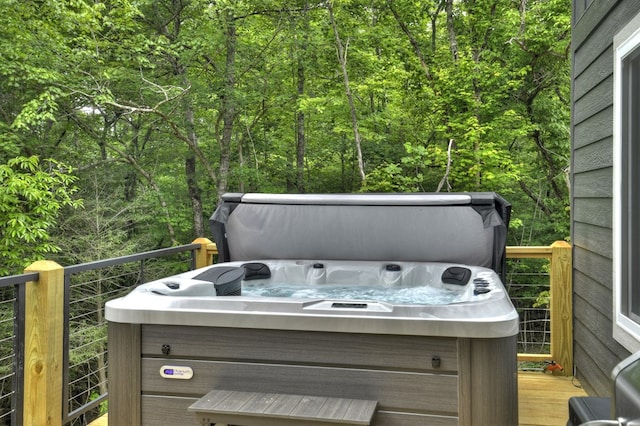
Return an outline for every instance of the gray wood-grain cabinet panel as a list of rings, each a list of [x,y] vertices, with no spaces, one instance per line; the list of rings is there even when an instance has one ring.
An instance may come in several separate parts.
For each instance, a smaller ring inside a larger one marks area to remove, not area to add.
[[[120,406],[122,413],[110,413],[110,419],[127,419],[129,425],[148,425],[165,422],[182,423],[191,419],[185,408],[212,389],[333,397],[377,401],[379,407],[372,424],[376,426],[397,425],[470,425],[479,424],[509,425],[517,424],[516,336],[497,339],[473,339],[318,332],[299,333],[282,330],[236,329],[209,327],[134,325],[109,323],[110,333],[125,332],[124,336],[110,340],[110,359],[127,365],[123,368],[110,368],[110,380],[117,384],[113,398],[129,398],[135,403],[130,406]],[[168,369],[184,372],[191,368],[192,377],[181,379],[166,373]],[[490,367],[497,363],[504,367],[498,371]]]
[[[142,392],[150,394],[175,393],[180,392],[184,396],[206,394],[209,390],[214,389],[312,395],[373,400],[378,401],[380,408],[399,411],[414,411],[441,414],[456,414],[458,409],[457,390],[457,376],[360,369],[257,363],[206,361],[172,359],[142,358]],[[180,381],[178,391],[170,380],[161,377],[159,371],[163,365],[190,366],[193,370],[193,379]]]
[[[189,398],[169,396],[144,395],[142,398],[142,416],[145,420],[145,424],[156,425],[185,425],[196,424],[196,418],[194,413],[188,412],[188,407],[195,402],[198,398]],[[375,426],[423,426],[427,425],[432,426],[458,426],[458,418],[449,416],[437,416],[415,413],[401,413],[382,410],[378,410],[375,416],[374,421]]]
[[[132,324],[110,323],[108,328],[109,372],[109,425],[136,425],[140,424],[140,343],[140,325]]]
[[[152,395],[142,395],[141,400],[143,425],[197,425],[196,420],[196,415],[188,411],[188,407],[192,404],[196,402],[198,398],[192,397],[166,396]]]
[[[437,337],[387,335],[382,338],[378,335],[367,334],[291,331],[275,330],[166,326],[154,325],[143,325],[142,342],[142,353],[149,356],[162,356],[163,345],[170,345],[170,357],[205,357],[212,360],[274,361],[293,364],[355,366],[373,368],[396,368],[401,365],[404,370],[450,372],[457,372],[457,342],[455,338]],[[432,359],[436,355],[441,362],[437,368],[432,367]]]

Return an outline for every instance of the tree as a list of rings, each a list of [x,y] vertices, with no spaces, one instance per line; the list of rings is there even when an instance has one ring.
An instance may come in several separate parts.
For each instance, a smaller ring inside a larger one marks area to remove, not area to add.
[[[362,144],[358,124],[357,114],[354,102],[354,98],[349,80],[349,74],[347,68],[347,62],[348,42],[345,44],[342,40],[334,17],[333,8],[330,0],[327,5],[332,29],[335,37],[335,41],[339,64],[342,71],[343,81],[348,102],[352,126],[353,130],[355,147],[357,155],[357,160],[358,168],[361,180],[364,181],[366,177],[362,152]]]
[[[59,251],[59,247],[51,241],[51,232],[63,207],[79,207],[81,202],[74,199],[73,194],[77,191],[76,180],[69,167],[54,160],[46,160],[43,164],[36,156],[28,157],[18,157],[0,165],[0,236],[0,256],[2,260],[0,267],[0,276],[19,272],[33,261],[45,258],[49,254]]]
[[[204,219],[226,191],[308,192],[494,190],[515,202],[514,224],[523,224],[521,236],[567,235],[568,192],[567,188],[569,63],[567,55],[570,8],[567,0],[427,0],[419,3],[406,0],[336,0],[331,2],[274,0],[209,2],[202,0],[37,2],[27,1],[0,4],[0,55],[0,160],[35,154],[74,165],[82,188],[97,175],[125,202],[156,200],[154,205],[145,204],[157,223],[150,229],[146,218],[132,219],[131,227],[149,232],[152,247],[191,239],[207,232]]]

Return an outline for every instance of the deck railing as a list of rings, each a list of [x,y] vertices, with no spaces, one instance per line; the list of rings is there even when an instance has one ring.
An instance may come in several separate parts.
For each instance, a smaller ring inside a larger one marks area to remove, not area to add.
[[[127,292],[136,284],[144,281],[145,263],[159,258],[191,252],[186,270],[202,267],[212,263],[212,255],[216,252],[215,247],[208,239],[198,239],[191,244],[66,267],[49,260],[38,261],[26,268],[25,274],[0,278],[1,313],[0,322],[8,329],[8,322],[13,322],[13,337],[3,338],[2,343],[13,346],[13,350],[3,350],[0,361],[5,361],[0,367],[0,424],[27,425],[57,425],[71,423],[106,400],[106,367],[89,371],[82,377],[93,384],[85,387],[86,395],[85,402],[77,402],[78,396],[69,391],[73,349],[70,344],[71,322],[80,330],[90,327],[106,327],[106,323],[96,323],[95,317],[103,319],[102,310],[105,301],[120,295],[116,293],[99,297],[99,309],[80,312],[71,317],[72,291],[80,294],[80,299],[88,299],[97,295],[82,294],[87,288],[76,289],[77,284],[72,283],[72,277],[86,272],[107,270],[127,264],[139,264],[129,285],[121,286],[122,291]],[[97,342],[103,347],[95,356],[104,358],[104,342]],[[109,277],[103,276],[92,283],[107,281]],[[95,340],[80,345],[96,345]],[[121,270],[117,276],[122,280]],[[102,377],[96,380],[92,375]]]
[[[69,410],[68,382],[69,378],[69,306],[70,276],[81,272],[129,262],[143,262],[148,259],[179,253],[191,252],[191,269],[211,265],[217,252],[215,244],[205,238],[195,240],[193,244],[129,256],[67,267],[63,267],[52,261],[38,261],[28,267],[23,275],[0,278],[0,291],[13,290],[13,295],[9,302],[13,303],[13,316],[0,317],[0,321],[13,321],[14,330],[12,364],[13,372],[3,372],[0,380],[10,380],[12,389],[1,388],[0,402],[10,397],[12,409],[7,412],[0,412],[0,424],[45,424],[55,426],[69,423],[106,400],[108,394],[98,392],[91,401],[73,410]],[[551,330],[550,354],[519,354],[519,361],[556,361],[564,366],[566,374],[571,374],[573,369],[572,349],[571,246],[565,242],[556,242],[550,246],[538,247],[507,247],[507,257],[511,259],[542,258],[549,259]]]
[[[550,353],[540,354],[518,353],[518,361],[553,361],[562,366],[565,375],[573,375],[573,350],[572,277],[572,248],[570,244],[564,241],[557,241],[549,246],[507,246],[507,259],[549,259],[549,300],[550,322]]]

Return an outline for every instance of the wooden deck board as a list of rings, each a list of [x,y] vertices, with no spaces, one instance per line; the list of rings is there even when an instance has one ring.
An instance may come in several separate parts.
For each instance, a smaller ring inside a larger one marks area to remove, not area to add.
[[[538,372],[522,372],[518,373],[519,419],[519,426],[565,426],[568,416],[568,399],[573,396],[587,396],[577,380],[571,377],[554,376]],[[108,415],[105,415],[91,422],[89,426],[107,426]]]
[[[571,377],[555,376],[538,372],[522,372],[518,373],[519,426],[565,426],[568,418],[568,401],[571,396],[587,396],[577,380]]]

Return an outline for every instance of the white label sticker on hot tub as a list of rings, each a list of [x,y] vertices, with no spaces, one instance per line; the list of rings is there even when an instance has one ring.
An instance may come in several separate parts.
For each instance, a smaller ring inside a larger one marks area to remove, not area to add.
[[[161,377],[171,379],[180,379],[187,380],[193,378],[193,372],[192,368],[185,366],[179,366],[165,365],[160,368],[160,373]]]

